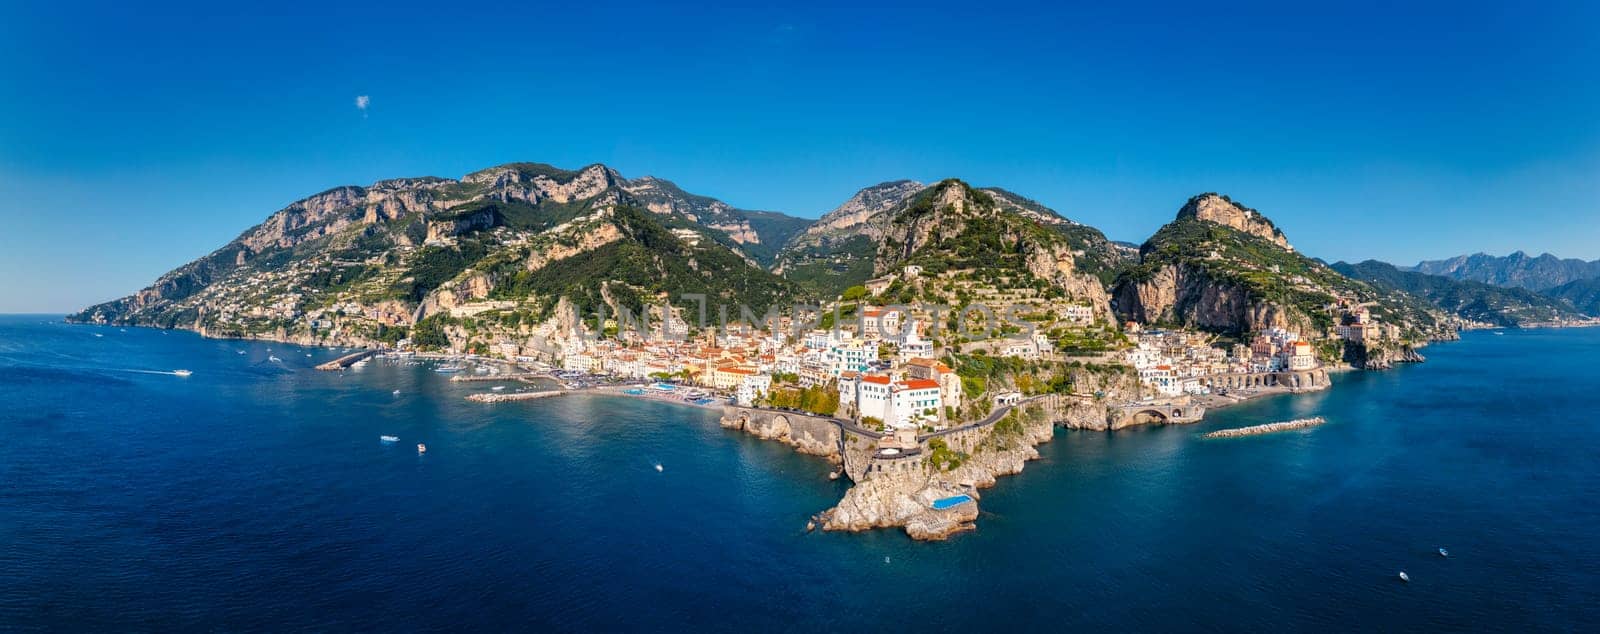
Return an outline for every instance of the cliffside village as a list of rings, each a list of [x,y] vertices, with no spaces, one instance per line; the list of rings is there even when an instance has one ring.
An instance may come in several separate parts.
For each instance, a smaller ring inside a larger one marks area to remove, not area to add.
[[[622,330],[615,337],[591,338],[573,335],[560,340],[551,324],[542,325],[532,339],[557,342],[548,349],[535,351],[511,341],[493,345],[489,354],[574,375],[607,376],[625,380],[682,382],[708,388],[742,405],[770,405],[774,389],[824,391],[837,397],[836,415],[884,430],[938,430],[961,423],[958,413],[967,399],[960,375],[941,360],[943,354],[928,337],[927,319],[876,306],[863,306],[856,315],[831,329],[814,329],[797,338],[789,336],[791,321],[783,316],[769,332],[741,322],[691,337],[686,323],[671,319],[646,332]],[[1327,379],[1316,347],[1298,332],[1277,327],[1256,334],[1247,341],[1224,344],[1214,335],[1185,330],[1146,328],[1133,321],[1121,325],[1128,342],[1119,349],[1093,357],[1096,362],[1125,363],[1137,372],[1146,399],[1174,399],[1228,392],[1229,388],[1288,385],[1287,375],[1320,372],[1323,386]],[[1378,322],[1364,306],[1339,303],[1326,308],[1336,318],[1338,338],[1359,343],[1398,340],[1399,328]],[[1077,360],[1054,349],[1047,336],[1015,336],[987,342],[984,354],[1028,360]],[[1066,317],[1077,324],[1094,320],[1093,312],[1071,305]],[[999,405],[1022,397],[1012,391],[985,395]],[[1310,382],[1292,387],[1318,387]]]

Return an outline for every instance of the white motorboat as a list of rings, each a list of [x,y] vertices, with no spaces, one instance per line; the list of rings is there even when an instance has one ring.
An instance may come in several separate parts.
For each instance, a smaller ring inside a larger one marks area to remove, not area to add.
[[[381,435],[380,440],[385,443],[391,443],[399,441],[399,437],[392,435]]]
[[[1398,572],[1398,577],[1401,581],[1409,583],[1410,579],[1407,573],[1403,571]]]
[[[181,377],[187,377],[192,375],[192,371],[185,369],[178,369],[171,372],[175,375]]]

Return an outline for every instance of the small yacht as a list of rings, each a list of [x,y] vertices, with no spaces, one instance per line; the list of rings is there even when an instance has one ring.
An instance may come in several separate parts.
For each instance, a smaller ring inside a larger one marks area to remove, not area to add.
[[[1401,581],[1409,583],[1410,579],[1407,573],[1403,571],[1398,572],[1398,577]]]
[[[395,389],[397,390],[393,390],[392,395],[397,396],[401,394],[401,390]]]
[[[422,443],[417,443],[417,450],[419,454],[424,454],[427,450],[426,445]]]
[[[385,443],[391,443],[396,442],[400,439],[398,436],[390,435],[381,435],[380,440]]]
[[[662,472],[665,470],[664,469],[663,465],[659,464],[659,463],[655,465],[655,470],[658,472]]]
[[[1449,557],[1448,549],[1442,547],[1438,549],[1439,556],[1443,557]]]
[[[493,391],[502,391],[504,390],[506,386],[501,385],[497,385],[490,388]]]
[[[269,355],[268,361],[275,363],[281,363],[282,359],[279,358],[274,355]]]
[[[192,375],[192,371],[185,369],[178,369],[173,371],[173,374],[180,377],[187,377]]]
[[[443,366],[435,369],[436,373],[448,374],[455,373],[462,371],[465,368],[458,366]]]

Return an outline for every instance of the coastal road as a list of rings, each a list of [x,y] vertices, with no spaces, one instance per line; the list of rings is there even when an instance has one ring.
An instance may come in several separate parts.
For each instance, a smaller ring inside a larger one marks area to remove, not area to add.
[[[994,410],[986,417],[978,421],[918,436],[919,441],[984,427],[995,424],[1013,409],[1022,406],[1047,398],[1052,395],[1044,394],[1023,399],[1014,404],[1003,406]]]

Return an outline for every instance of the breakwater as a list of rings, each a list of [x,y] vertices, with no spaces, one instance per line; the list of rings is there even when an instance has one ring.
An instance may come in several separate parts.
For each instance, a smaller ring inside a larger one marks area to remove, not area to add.
[[[1320,416],[1315,417],[1239,428],[1214,431],[1204,435],[1203,438],[1234,438],[1310,428],[1324,424],[1326,420]]]
[[[316,369],[324,371],[337,371],[345,369],[358,362],[369,358],[379,353],[379,350],[364,350],[346,355],[334,360],[317,365]]]
[[[493,403],[532,400],[566,395],[569,392],[562,390],[530,392],[521,392],[505,394],[499,393],[476,393],[465,397],[470,401],[485,403]]]
[[[474,374],[470,375],[455,375],[450,378],[450,382],[483,382],[506,381],[521,381],[526,382],[537,379],[551,378],[547,375],[538,373],[519,373],[515,374],[505,374],[483,375]]]

